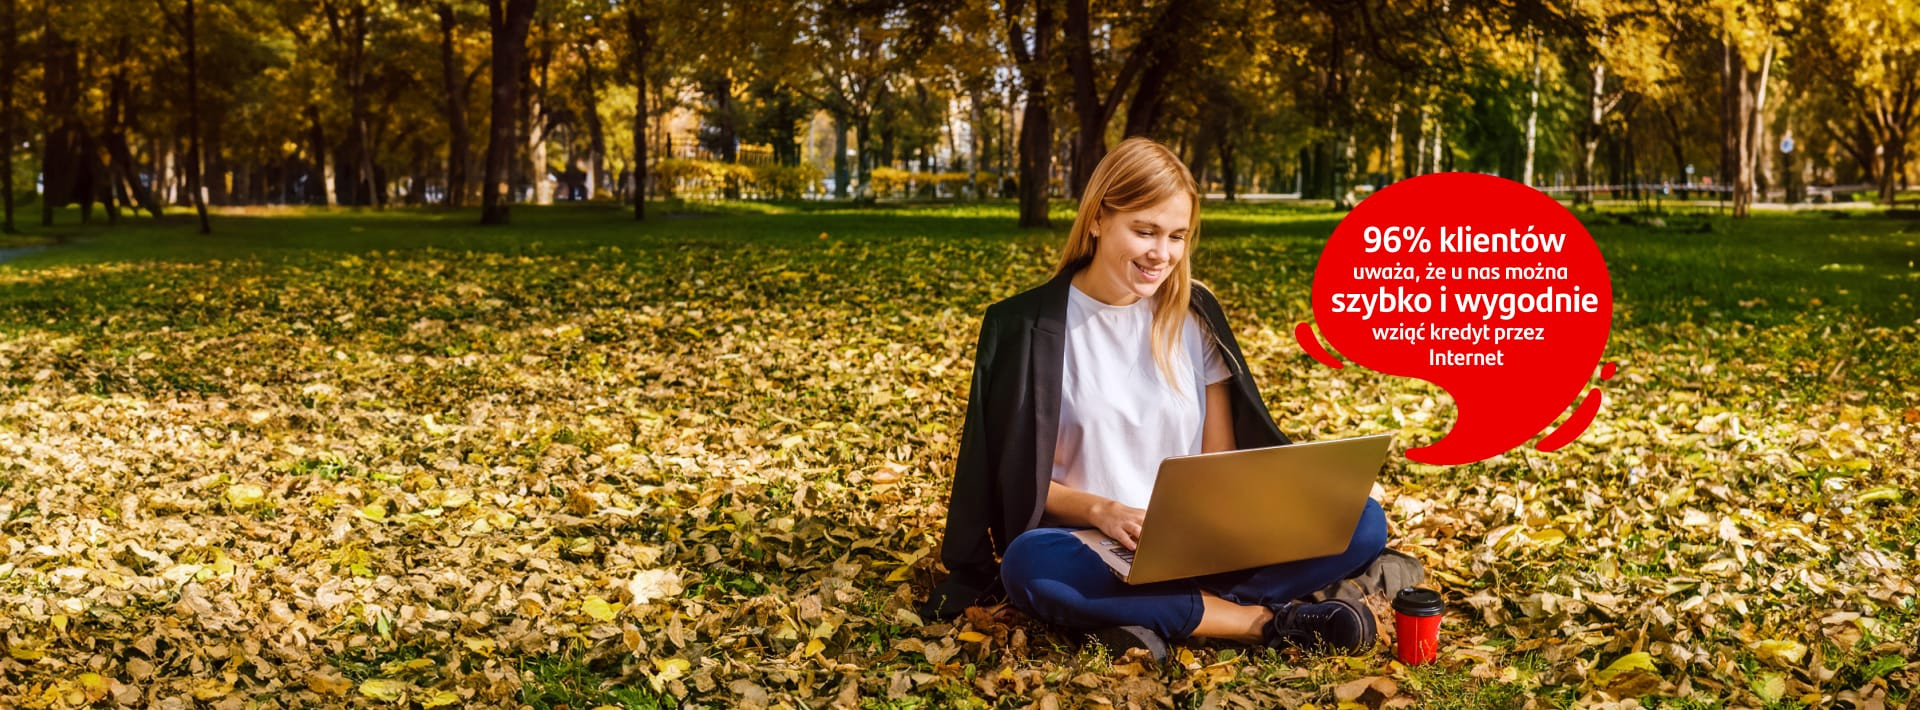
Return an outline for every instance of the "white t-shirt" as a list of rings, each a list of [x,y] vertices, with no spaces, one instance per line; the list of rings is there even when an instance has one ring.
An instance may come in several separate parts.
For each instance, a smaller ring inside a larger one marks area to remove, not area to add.
[[[1196,319],[1189,314],[1171,366],[1182,383],[1179,393],[1169,385],[1153,359],[1151,337],[1153,299],[1142,299],[1124,307],[1104,304],[1072,286],[1067,306],[1062,397],[1052,479],[1075,489],[1093,493],[1133,507],[1147,508],[1161,461],[1168,457],[1201,453],[1207,385],[1228,379],[1231,373],[1211,339],[1204,336]]]

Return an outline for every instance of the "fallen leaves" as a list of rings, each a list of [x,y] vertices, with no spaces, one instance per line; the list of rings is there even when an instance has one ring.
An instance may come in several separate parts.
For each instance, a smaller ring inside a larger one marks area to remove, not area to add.
[[[1007,240],[810,238],[805,247],[706,241],[631,244],[558,256],[412,251],[266,262],[111,264],[1,274],[0,401],[0,693],[46,705],[243,702],[269,695],[289,704],[514,705],[568,687],[621,688],[690,705],[852,705],[904,696],[1016,706],[1183,703],[1229,707],[1420,705],[1454,698],[1537,697],[1550,706],[1659,694],[1751,705],[1818,697],[1866,705],[1913,694],[1914,498],[1919,397],[1913,327],[1873,330],[1816,314],[1763,329],[1733,322],[1623,321],[1610,346],[1625,363],[1587,437],[1551,455],[1522,450],[1468,467],[1387,466],[1379,492],[1400,547],[1420,557],[1449,601],[1439,664],[1402,669],[1384,653],[1341,660],[1182,645],[1166,668],[1079,653],[1069,637],[1001,606],[942,623],[912,611],[939,572],[938,542],[981,308],[1044,279],[1052,252]],[[1281,429],[1303,440],[1393,431],[1411,440],[1435,438],[1452,416],[1446,393],[1404,380],[1313,366],[1274,325],[1304,313],[1314,235],[1210,241],[1206,267]],[[1826,352],[1840,335],[1883,349],[1844,361]],[[590,693],[565,702],[583,708],[611,699]],[[1645,302],[1623,282],[1623,307]],[[1841,364],[1859,382],[1828,380]]]
[[[670,570],[649,569],[637,572],[626,587],[633,604],[647,604],[659,599],[668,598],[680,594],[683,588],[681,579],[678,573]]]

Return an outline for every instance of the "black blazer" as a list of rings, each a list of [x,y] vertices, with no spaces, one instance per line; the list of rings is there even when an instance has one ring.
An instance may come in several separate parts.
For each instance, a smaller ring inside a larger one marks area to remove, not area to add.
[[[958,615],[968,606],[1002,597],[998,559],[1016,535],[1036,527],[1041,518],[1052,473],[1063,377],[1066,308],[1072,271],[1056,276],[1045,284],[994,304],[986,310],[976,348],[975,363],[953,482],[941,559],[949,571],[922,608],[923,617],[945,619]],[[1210,291],[1196,284],[1192,289],[1190,310],[1204,320],[1231,371],[1231,408],[1236,450],[1290,444],[1271,419],[1219,304]]]

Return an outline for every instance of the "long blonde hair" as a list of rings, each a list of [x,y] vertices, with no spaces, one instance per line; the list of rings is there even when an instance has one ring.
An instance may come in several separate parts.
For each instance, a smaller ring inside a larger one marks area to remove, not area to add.
[[[1084,189],[1082,200],[1056,270],[1056,275],[1076,272],[1090,264],[1098,244],[1092,234],[1094,221],[1104,215],[1147,209],[1182,192],[1192,201],[1184,254],[1158,290],[1151,326],[1152,354],[1164,378],[1178,392],[1184,392],[1171,366],[1174,349],[1179,346],[1189,307],[1193,281],[1189,267],[1200,226],[1200,195],[1191,172],[1175,153],[1162,144],[1141,136],[1119,142],[1099,163]],[[1208,324],[1200,322],[1203,332]]]

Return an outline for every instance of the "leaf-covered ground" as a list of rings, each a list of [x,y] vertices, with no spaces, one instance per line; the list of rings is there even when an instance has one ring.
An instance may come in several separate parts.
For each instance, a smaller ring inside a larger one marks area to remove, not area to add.
[[[1392,663],[1390,645],[1352,659],[1189,645],[1163,668],[1088,651],[1008,609],[978,609],[956,624],[925,624],[910,611],[932,581],[978,317],[988,303],[1045,280],[1056,237],[1010,230],[1011,206],[853,211],[758,207],[663,216],[636,227],[614,209],[518,210],[511,230],[470,228],[471,215],[424,212],[223,214],[215,237],[190,237],[185,223],[68,229],[77,240],[0,267],[0,706],[266,706],[1024,706],[1255,707],[1317,705],[1472,707],[1628,702],[1679,707],[1902,706],[1920,684],[1916,486],[1920,484],[1920,225],[1877,217],[1763,216],[1742,224],[1682,215],[1650,227],[1589,218],[1615,277],[1617,316],[1607,357],[1621,364],[1593,429],[1570,447],[1449,468],[1390,461],[1381,486],[1396,546],[1425,559],[1449,604],[1441,662],[1412,671]],[[1307,315],[1311,269],[1335,217],[1319,209],[1208,207],[1195,272],[1218,290],[1281,429],[1305,440],[1394,430],[1403,443],[1434,439],[1452,415],[1445,396],[1421,383],[1317,366],[1285,334]]]

